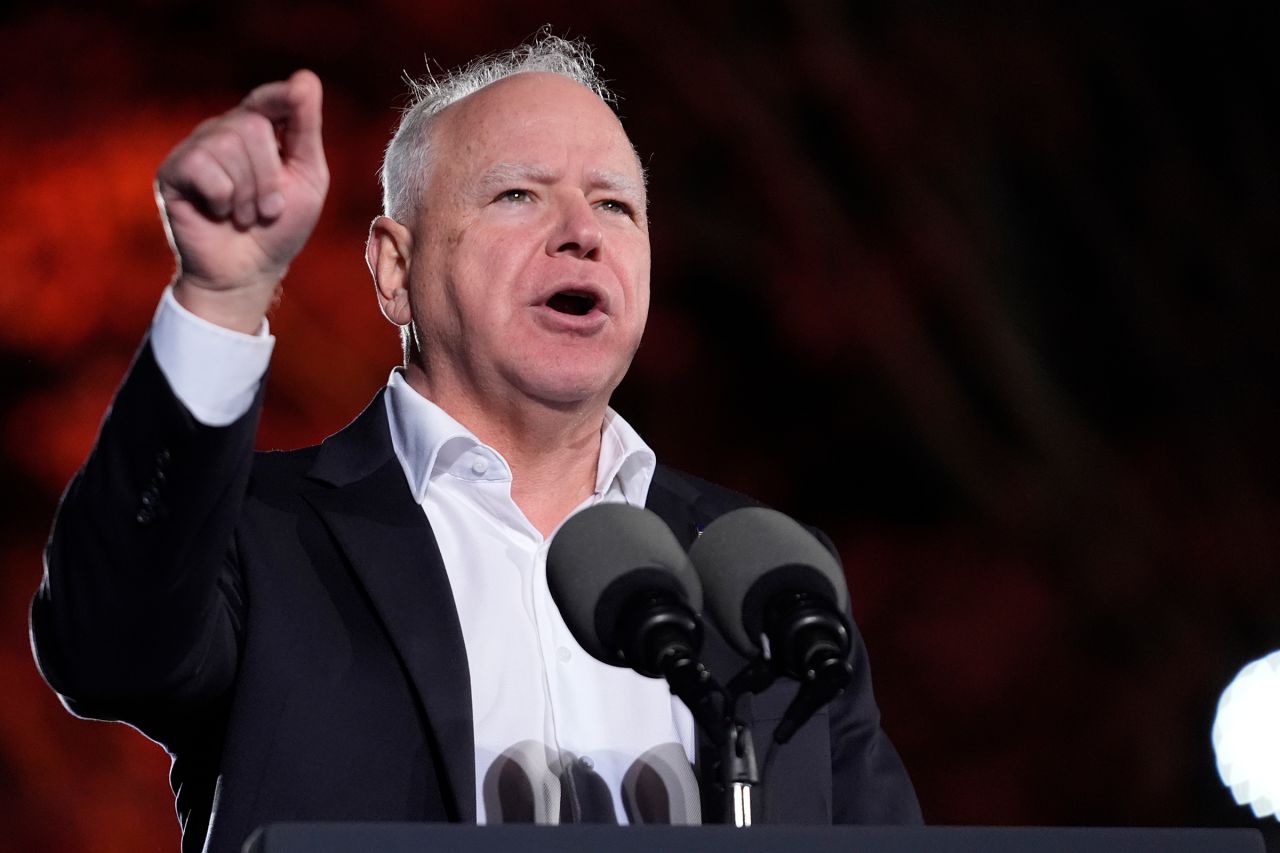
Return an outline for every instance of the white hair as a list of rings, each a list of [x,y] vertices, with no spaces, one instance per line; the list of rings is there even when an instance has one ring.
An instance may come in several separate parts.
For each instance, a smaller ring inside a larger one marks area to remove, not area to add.
[[[429,71],[420,79],[407,78],[410,89],[410,101],[386,150],[379,177],[383,190],[383,212],[389,217],[403,223],[417,211],[424,195],[429,153],[430,130],[436,116],[449,105],[504,78],[527,72],[548,72],[563,76],[589,89],[611,106],[616,103],[616,97],[607,87],[592,56],[592,47],[583,40],[568,40],[543,31],[531,41],[509,51],[475,59],[459,69],[437,75]]]

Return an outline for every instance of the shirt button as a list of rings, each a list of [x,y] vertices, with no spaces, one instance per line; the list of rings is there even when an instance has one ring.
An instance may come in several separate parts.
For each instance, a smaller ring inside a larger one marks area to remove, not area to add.
[[[481,456],[477,456],[473,461],[471,465],[471,469],[475,474],[480,475],[484,474],[490,465],[487,459]]]
[[[569,661],[572,655],[570,650],[566,647],[561,646],[557,650],[557,657],[560,662],[564,663]]]

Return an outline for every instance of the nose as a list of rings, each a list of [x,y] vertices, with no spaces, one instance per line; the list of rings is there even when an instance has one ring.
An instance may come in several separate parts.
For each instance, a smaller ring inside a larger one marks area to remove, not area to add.
[[[598,260],[603,242],[603,231],[596,217],[596,213],[584,196],[576,195],[563,201],[557,226],[549,237],[547,245],[547,253],[552,256],[565,255],[588,260]]]

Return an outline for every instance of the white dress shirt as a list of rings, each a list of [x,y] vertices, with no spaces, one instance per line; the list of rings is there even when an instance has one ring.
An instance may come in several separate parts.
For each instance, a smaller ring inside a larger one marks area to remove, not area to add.
[[[551,597],[546,582],[547,539],[531,524],[511,498],[512,473],[503,457],[438,407],[418,394],[398,370],[392,371],[385,400],[394,449],[412,493],[431,524],[450,582],[467,653],[475,748],[477,821],[483,823],[569,820],[700,823],[699,789],[692,770],[695,736],[692,715],[661,681],[596,661],[573,639]],[[198,421],[213,426],[227,425],[247,411],[268,364],[274,341],[265,324],[258,335],[244,335],[204,321],[182,308],[166,288],[151,329],[151,344],[159,366],[175,393]],[[644,506],[656,462],[654,454],[627,423],[610,408],[605,417],[594,493],[576,509],[608,501]]]

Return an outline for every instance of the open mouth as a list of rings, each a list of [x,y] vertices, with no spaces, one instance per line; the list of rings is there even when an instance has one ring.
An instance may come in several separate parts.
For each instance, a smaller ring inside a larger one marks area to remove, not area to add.
[[[555,294],[547,300],[546,306],[560,313],[576,316],[584,316],[591,312],[597,305],[596,297],[588,293],[573,291],[564,291]]]

